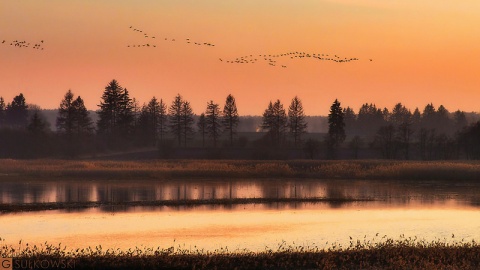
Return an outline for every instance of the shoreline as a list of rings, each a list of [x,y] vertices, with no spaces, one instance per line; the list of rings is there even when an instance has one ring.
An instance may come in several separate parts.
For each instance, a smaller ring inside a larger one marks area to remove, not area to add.
[[[288,179],[296,178],[311,179],[402,180],[429,180],[480,181],[480,161],[402,161],[380,160],[292,160],[284,161],[270,160],[266,161],[256,160],[176,160],[120,161],[85,160],[51,160],[47,159],[33,160],[22,160],[2,159],[0,163],[0,181],[5,180],[11,181],[38,180],[140,180],[203,179],[207,178],[216,179],[265,179],[269,178]]]
[[[376,201],[378,200],[366,198],[362,199],[346,198],[261,198],[235,198],[233,199],[209,199],[203,200],[199,199],[191,200],[169,200],[147,201],[113,202],[60,202],[38,203],[27,203],[5,204],[0,204],[0,214],[14,213],[36,211],[59,210],[68,210],[94,208],[107,207],[149,207],[172,206],[181,206],[190,207],[206,205],[234,205],[257,204],[282,203],[338,203],[361,202],[367,202]]]

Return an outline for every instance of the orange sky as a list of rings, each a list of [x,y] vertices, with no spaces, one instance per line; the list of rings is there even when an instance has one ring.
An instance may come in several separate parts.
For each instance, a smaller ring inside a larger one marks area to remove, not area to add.
[[[129,1],[123,0],[94,1],[90,0],[6,0],[0,2],[0,94],[8,102],[21,91],[29,103],[35,103],[44,108],[57,108],[65,92],[69,89],[83,97],[89,109],[97,109],[103,89],[114,77],[142,104],[154,96],[162,98],[169,104],[178,92],[191,103],[195,113],[200,114],[210,99],[223,105],[227,95],[231,93],[236,97],[240,115],[261,115],[270,100],[280,99],[286,108],[296,94],[303,100],[306,115],[326,115],[331,104],[335,98],[356,110],[365,102],[372,102],[382,107],[392,108],[396,102],[401,102],[413,110],[417,106],[423,109],[426,103],[442,104],[451,110],[479,111],[480,89],[480,2],[475,0],[452,1],[412,0],[278,0],[268,1],[246,0],[239,1],[201,0],[180,1],[154,0]],[[254,64],[226,64],[227,60],[249,55],[288,53],[293,51],[336,55],[360,60],[347,63],[339,63],[309,58],[293,59],[286,57],[277,58],[277,66],[271,66],[261,58]],[[9,46],[14,39],[34,44],[44,40],[41,50]],[[156,39],[144,38],[142,33],[131,31],[130,26],[143,30]],[[216,46],[195,46],[193,42],[212,43]],[[126,45],[147,44],[151,47],[131,48]]]

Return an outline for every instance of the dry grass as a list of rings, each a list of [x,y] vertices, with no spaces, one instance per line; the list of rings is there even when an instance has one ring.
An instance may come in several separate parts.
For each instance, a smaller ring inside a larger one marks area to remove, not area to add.
[[[212,251],[197,250],[191,251],[179,247],[159,248],[137,248],[126,250],[103,250],[101,246],[93,248],[70,250],[60,244],[55,246],[47,243],[37,246],[31,246],[21,243],[16,247],[5,245],[0,246],[0,257],[12,257],[18,260],[62,260],[73,263],[76,269],[480,269],[480,246],[475,242],[466,242],[462,241],[450,243],[445,240],[438,240],[429,242],[410,238],[402,238],[395,240],[384,237],[378,241],[374,239],[370,241],[363,240],[351,241],[349,247],[342,247],[333,243],[329,248],[323,249],[316,247],[293,246],[282,243],[273,249],[267,247],[261,252],[253,252],[246,250],[229,251],[227,247]]]
[[[50,179],[60,179],[64,180],[73,179],[162,179],[191,178],[305,178],[332,179],[369,179],[422,180],[475,180],[480,179],[480,162],[474,161],[434,161],[430,162],[414,161],[392,161],[372,160],[350,161],[253,161],[217,160],[166,160],[144,161],[98,161],[94,160],[82,161],[54,160],[17,160],[5,159],[0,161],[0,179],[13,178]]]

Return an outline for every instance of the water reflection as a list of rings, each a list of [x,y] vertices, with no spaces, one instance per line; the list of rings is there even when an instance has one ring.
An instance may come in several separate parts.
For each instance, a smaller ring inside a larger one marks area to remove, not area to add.
[[[367,199],[373,199],[378,200],[380,204],[401,206],[414,205],[432,205],[440,203],[446,203],[467,204],[478,207],[480,203],[480,183],[470,182],[414,181],[334,180],[289,180],[260,179],[256,180],[186,180],[156,181],[150,180],[130,182],[126,181],[85,181],[81,182],[61,181],[0,182],[0,203],[5,204],[59,202],[108,202],[113,203],[147,201],[156,201],[171,200],[175,201],[253,198],[261,198],[272,199],[271,203],[264,204],[263,207],[274,209],[292,209],[303,208],[306,204],[297,202],[281,203],[273,201],[277,199],[294,198]],[[104,211],[130,211],[131,208],[117,206],[113,208],[111,206],[99,208]],[[349,203],[340,201],[327,202],[331,208],[340,208]],[[245,209],[245,205],[223,205],[221,209]],[[206,209],[215,209],[216,205],[208,205]],[[183,210],[180,205],[177,210]]]

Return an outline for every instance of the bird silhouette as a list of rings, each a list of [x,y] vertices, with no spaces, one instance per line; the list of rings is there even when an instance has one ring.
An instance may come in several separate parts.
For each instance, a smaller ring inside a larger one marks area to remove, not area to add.
[[[315,53],[295,51],[291,51],[289,52],[285,52],[274,54],[258,54],[258,57],[260,57],[269,65],[275,67],[282,58],[295,59],[316,59],[320,61],[331,61],[337,63],[345,63],[359,60],[353,57],[351,58],[343,57],[343,58],[336,54],[331,56],[330,54],[320,53]],[[249,55],[243,56],[227,61],[227,63],[235,63],[239,64],[252,63],[252,64],[257,62],[258,58],[254,58],[252,53]],[[280,67],[285,68],[288,66],[284,64],[281,64]]]

